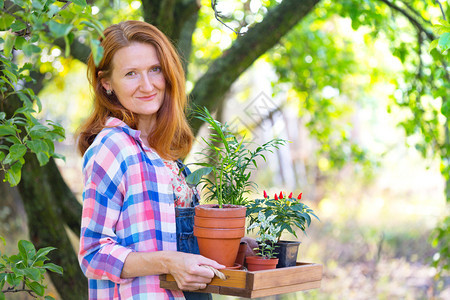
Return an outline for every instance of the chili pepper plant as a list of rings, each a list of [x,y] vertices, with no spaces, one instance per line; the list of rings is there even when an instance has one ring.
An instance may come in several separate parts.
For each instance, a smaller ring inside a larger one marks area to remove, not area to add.
[[[258,222],[259,214],[262,213],[268,218],[270,217],[273,223],[280,227],[280,231],[277,232],[277,242],[280,241],[282,233],[286,231],[292,234],[298,239],[295,229],[297,228],[306,234],[306,228],[310,226],[311,222],[311,216],[315,217],[318,221],[319,219],[314,213],[312,209],[300,201],[302,197],[302,192],[297,197],[293,197],[293,192],[288,196],[283,192],[276,194],[271,199],[267,194],[264,190],[264,199],[256,199],[247,205],[247,216],[249,220],[249,227]]]

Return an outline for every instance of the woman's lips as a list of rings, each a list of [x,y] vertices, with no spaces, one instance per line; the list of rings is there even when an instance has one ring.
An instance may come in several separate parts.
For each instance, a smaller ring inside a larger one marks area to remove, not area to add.
[[[149,101],[153,100],[156,96],[158,94],[153,94],[153,95],[138,97],[136,97],[140,100],[145,101]]]

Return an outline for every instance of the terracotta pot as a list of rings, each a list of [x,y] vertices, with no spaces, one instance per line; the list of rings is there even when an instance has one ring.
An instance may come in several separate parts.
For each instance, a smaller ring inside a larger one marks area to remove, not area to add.
[[[248,245],[246,242],[240,242],[238,253],[235,262],[237,264],[244,265],[245,255]]]
[[[235,263],[232,267],[228,267],[225,269],[230,270],[238,270],[242,269],[242,265],[240,264]]]
[[[206,205],[199,205],[195,207],[194,230],[194,234],[197,238],[200,254],[228,267],[234,266],[241,238],[245,235],[245,215],[246,209],[244,206],[230,205],[225,205],[220,209],[217,205],[210,204]]]
[[[222,222],[224,222],[220,219],[216,219],[205,217],[201,217],[195,216],[194,219],[195,224],[199,227],[213,228],[217,228],[219,226],[223,226]],[[241,218],[230,218],[226,219],[228,220],[226,224],[225,223],[226,228],[240,228],[245,227],[245,218],[239,217]]]
[[[278,262],[278,258],[265,259],[260,256],[247,256],[245,259],[247,265],[248,271],[257,271],[264,270],[275,269]]]

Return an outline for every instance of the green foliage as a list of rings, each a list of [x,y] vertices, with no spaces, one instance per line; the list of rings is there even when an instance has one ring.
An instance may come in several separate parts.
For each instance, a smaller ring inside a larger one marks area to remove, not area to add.
[[[259,247],[254,249],[257,253],[257,255],[261,256],[266,259],[275,258],[278,253],[274,251],[277,246],[273,245],[277,243],[278,237],[282,233],[282,228],[276,221],[276,216],[274,215],[267,216],[263,212],[259,212],[257,216],[254,220],[252,224],[248,227],[247,231],[250,231],[258,227],[256,238]]]
[[[202,189],[207,189],[206,200],[209,201],[217,199],[220,208],[224,204],[245,205],[247,201],[245,194],[249,193],[252,188],[256,188],[256,184],[250,180],[251,170],[257,168],[257,158],[261,157],[265,160],[264,152],[271,152],[287,142],[281,139],[274,139],[257,147],[253,151],[249,149],[251,143],[246,141],[244,136],[239,141],[238,137],[231,132],[227,124],[223,124],[214,119],[206,108],[197,110],[197,117],[209,125],[210,133],[208,139],[202,138],[206,146],[199,154],[205,158],[205,162],[193,163],[201,167],[189,175],[186,179],[189,184],[197,185],[201,183],[205,183]],[[208,174],[212,174],[212,179],[207,177]]]
[[[437,276],[440,277],[444,271],[450,271],[450,216],[447,216],[433,231],[431,235],[431,243],[433,247],[437,249],[437,253],[433,257],[432,266],[438,270]]]
[[[5,174],[4,180],[9,182],[12,187],[20,183],[22,166],[25,162],[24,156],[28,151],[35,154],[41,166],[45,165],[50,157],[63,158],[54,152],[54,142],[63,140],[65,136],[64,129],[58,124],[48,119],[44,125],[36,117],[36,113],[40,112],[42,108],[40,100],[31,88],[26,87],[26,83],[33,83],[32,73],[37,68],[35,63],[39,61],[42,48],[52,43],[57,39],[63,39],[65,43],[65,56],[70,55],[70,46],[74,39],[82,36],[91,47],[94,54],[94,59],[97,63],[103,55],[103,50],[96,39],[97,35],[102,35],[103,27],[91,14],[91,7],[87,5],[85,0],[79,0],[65,3],[52,0],[47,1],[37,0],[13,0],[6,4],[0,15],[0,30],[4,32],[3,37],[0,41],[3,45],[0,55],[0,97],[3,111],[5,105],[17,98],[22,102],[22,106],[12,113],[0,112],[0,166]]]
[[[60,266],[47,262],[49,259],[46,254],[56,249],[53,247],[42,248],[37,251],[31,242],[24,240],[20,240],[18,243],[18,247],[19,253],[14,255],[9,256],[0,252],[0,299],[5,299],[5,294],[7,293],[26,292],[35,298],[46,299],[55,299],[50,296],[45,296],[45,291],[47,287],[44,283],[44,275],[46,271],[54,272],[62,275],[63,270]],[[4,239],[0,237],[3,242],[4,244]]]
[[[276,237],[278,241],[279,241],[284,230],[292,234],[297,238],[295,228],[299,228],[302,232],[306,233],[306,227],[309,227],[311,223],[311,216],[314,216],[318,221],[319,219],[308,206],[300,202],[301,194],[299,195],[298,199],[293,198],[291,193],[288,197],[281,191],[279,197],[275,193],[275,197],[271,199],[267,195],[262,199],[256,199],[249,204],[246,212],[249,219],[250,227],[254,228],[253,224],[261,222],[259,214],[263,213],[266,218],[273,217],[272,219],[273,223],[280,227],[280,231],[277,232]]]
[[[439,37],[440,38],[434,40],[430,43],[429,50],[430,52],[438,46],[442,53],[443,53],[450,48],[450,23],[447,21],[442,19],[438,21],[441,23],[433,26],[434,31]]]
[[[308,168],[314,169],[318,167],[322,176],[330,176],[336,171],[350,164],[362,166],[365,172],[364,176],[371,176],[376,166],[376,160],[370,157],[368,150],[364,149],[352,135],[355,110],[370,105],[368,93],[371,85],[376,84],[378,80],[385,80],[384,71],[376,68],[371,69],[365,64],[361,64],[358,60],[358,51],[363,52],[355,43],[354,37],[342,33],[343,20],[336,15],[341,2],[331,1],[321,1],[316,10],[308,15],[304,20],[282,39],[280,45],[270,51],[267,60],[274,65],[278,76],[277,81],[273,84],[275,93],[285,90],[290,91],[286,106],[297,108],[299,118],[306,127],[310,138],[316,141],[320,144],[316,151],[317,159],[308,158]],[[372,72],[369,80],[366,75]],[[346,10],[347,14],[355,14]],[[364,84],[370,80],[370,84]]]

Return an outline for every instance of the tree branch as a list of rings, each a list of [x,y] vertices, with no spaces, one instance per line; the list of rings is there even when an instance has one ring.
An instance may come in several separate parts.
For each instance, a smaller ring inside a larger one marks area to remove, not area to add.
[[[427,37],[428,39],[432,40],[436,39],[436,38],[432,32],[428,30],[418,21],[408,12],[404,9],[387,0],[378,0],[384,3],[391,8],[396,11],[400,13],[405,17],[407,18],[409,22],[415,26],[419,31],[424,33]]]
[[[238,32],[229,26],[219,18],[221,18],[225,17],[217,10],[217,1],[215,0],[211,0],[211,6],[214,12],[215,19],[225,26],[226,27],[232,31],[237,35],[243,35],[239,32]]]
[[[254,61],[268,50],[278,43],[281,38],[304,17],[309,13],[320,0],[307,0],[299,2],[298,0],[284,0],[283,2],[268,12],[264,20],[253,27],[243,36],[238,37],[231,47],[223,53],[221,57],[215,60],[211,65],[208,70],[197,82],[190,96],[194,103],[200,106],[206,106],[211,112],[215,109],[219,102],[223,101],[226,93],[234,82]],[[202,123],[200,120],[192,119],[191,124],[195,133],[197,133]]]
[[[445,11],[444,13],[443,7],[440,1],[439,0],[435,0],[435,2],[437,2],[439,6],[444,20],[446,20]]]

